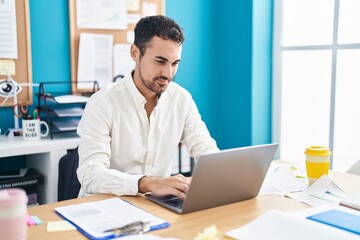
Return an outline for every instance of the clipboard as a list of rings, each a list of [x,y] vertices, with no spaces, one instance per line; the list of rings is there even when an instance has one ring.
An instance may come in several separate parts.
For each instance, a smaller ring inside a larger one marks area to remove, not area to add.
[[[167,221],[163,220],[144,210],[122,199],[114,197],[109,199],[99,201],[76,204],[55,208],[55,212],[64,219],[68,221],[76,227],[78,231],[79,231],[91,240],[108,239],[124,236],[123,234],[119,236],[111,232],[109,233],[104,233],[104,231],[113,228],[117,228],[135,221],[142,221],[150,223],[148,232],[169,227],[170,225]],[[91,222],[87,220],[91,218]]]

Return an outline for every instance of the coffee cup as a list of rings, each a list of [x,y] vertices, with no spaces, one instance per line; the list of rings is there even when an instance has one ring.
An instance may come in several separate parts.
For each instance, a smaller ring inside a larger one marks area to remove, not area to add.
[[[319,178],[324,174],[328,174],[328,173],[330,166],[330,160],[331,152],[327,147],[321,146],[311,146],[307,148],[306,147],[305,153],[304,151],[306,158],[306,168],[309,186],[312,184]]]
[[[0,239],[15,240],[26,239],[27,235],[27,225],[26,221],[27,211],[27,197],[25,191],[21,189],[13,188],[8,189],[4,189],[0,190]]]
[[[26,119],[22,120],[23,138],[24,140],[35,141],[39,140],[42,138],[40,137],[45,137],[47,136],[49,132],[49,128],[46,122],[39,120],[41,119],[37,119],[25,120]],[[45,132],[42,132],[41,130],[41,126],[44,126],[45,128]]]

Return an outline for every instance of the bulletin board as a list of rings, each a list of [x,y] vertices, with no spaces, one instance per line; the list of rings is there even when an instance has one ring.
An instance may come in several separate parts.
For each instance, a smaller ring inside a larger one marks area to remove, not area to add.
[[[9,72],[10,65],[13,71],[10,72],[11,77],[19,84],[25,84],[32,83],[32,71],[31,52],[30,29],[29,6],[29,0],[15,0],[16,16],[17,48],[18,55],[18,59],[6,59],[0,58],[0,66],[6,67]],[[22,86],[22,91],[17,94],[17,102],[27,102],[28,104],[32,104],[32,96],[33,92],[32,90],[32,86]],[[14,106],[14,97],[9,97],[3,106]],[[6,74],[1,67],[0,75],[0,79],[4,80],[8,78]],[[0,105],[4,100],[6,98],[0,97]]]
[[[121,30],[114,30],[92,29],[80,29],[77,27],[76,4],[77,0],[69,0],[69,8],[70,36],[71,58],[71,81],[77,81],[78,58],[79,48],[80,33],[85,32],[85,33],[104,34],[112,34],[113,36],[114,44],[121,43],[127,43],[127,32],[134,30],[136,24],[128,23],[127,29]],[[128,10],[128,13],[133,14],[139,14],[141,18],[143,15],[143,3],[150,3],[156,4],[157,8],[157,15],[165,15],[165,0],[128,0],[128,4],[131,2],[139,5],[138,10],[134,11],[132,10]],[[76,84],[72,84],[72,94],[79,94],[89,90],[83,89],[78,89]]]

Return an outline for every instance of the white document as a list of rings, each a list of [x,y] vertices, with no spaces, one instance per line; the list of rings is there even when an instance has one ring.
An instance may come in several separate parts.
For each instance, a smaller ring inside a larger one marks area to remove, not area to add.
[[[112,62],[113,40],[113,35],[107,34],[101,34],[81,33],[80,36],[79,50],[78,69],[78,77],[77,75],[78,86],[77,84],[78,89],[92,89],[94,80],[98,81],[100,89],[107,84],[112,82],[113,75],[112,72]]]
[[[85,96],[71,95],[60,95],[62,96],[58,96],[54,97],[55,102],[60,104],[75,103],[86,103],[89,99],[90,98]],[[50,98],[49,99],[50,101]]]
[[[79,107],[73,107],[73,108],[55,109],[53,109],[53,110],[58,117],[73,117],[82,116],[84,111],[84,109]]]
[[[276,210],[270,210],[244,226],[227,232],[226,235],[234,239],[253,240],[261,239],[262,240],[304,240],[318,240],[322,239],[331,240],[354,240],[359,239],[358,235],[320,223],[309,220],[304,217],[298,217],[290,213],[286,213]]]
[[[304,184],[304,179],[298,179],[296,177],[288,175],[284,175],[271,172],[268,172],[261,188],[259,194],[260,195],[274,194],[283,196],[288,193],[290,192],[301,191],[305,190],[307,188],[307,179],[305,179],[306,181]]]
[[[140,14],[136,13],[131,13],[133,14],[128,13],[127,16],[127,22],[130,24],[135,24],[140,20],[141,16]]]
[[[114,76],[121,75],[125,76],[129,74],[135,67],[135,63],[131,57],[130,54],[130,50],[131,44],[115,44],[114,47]]]
[[[303,178],[304,166],[298,166],[294,164],[284,164],[272,163],[268,171],[261,189],[259,195],[273,194],[280,195],[284,195],[290,192],[301,191],[305,190],[308,186],[307,185],[307,178]]]
[[[164,238],[150,234],[144,234],[142,235],[132,235],[116,238],[114,239],[121,240],[179,240],[176,238]]]
[[[18,59],[17,37],[16,14],[15,0],[6,0],[4,1],[0,1],[0,54],[0,58]]]
[[[64,120],[54,121],[52,122],[56,128],[57,128],[61,131],[73,131],[77,130],[77,128],[79,124],[80,120],[78,119],[66,119],[68,120]]]
[[[318,206],[326,204],[338,204],[343,199],[348,196],[348,195],[339,188],[328,176],[325,174],[315,182],[309,187],[305,190],[301,192],[293,193],[286,195],[291,198],[308,204],[314,206]]]
[[[134,43],[135,36],[134,31],[127,31],[126,35],[127,43]]]
[[[155,3],[143,2],[142,7],[142,17],[151,16],[157,15],[157,4]]]
[[[113,235],[113,233],[104,233],[106,230],[118,228],[137,221],[149,222],[149,226],[155,226],[154,230],[169,226],[167,222],[125,201],[118,198],[110,198],[102,201],[90,202],[77,204],[55,208],[55,211],[68,220],[69,220],[89,235],[95,238],[99,238]]]
[[[127,29],[127,0],[108,0],[104,1],[92,0],[76,0],[76,4],[77,26],[80,29],[107,29],[122,30]]]

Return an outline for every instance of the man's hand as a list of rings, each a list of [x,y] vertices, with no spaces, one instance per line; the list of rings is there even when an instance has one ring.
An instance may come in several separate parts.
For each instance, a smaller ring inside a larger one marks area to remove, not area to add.
[[[171,195],[175,195],[181,198],[181,199],[185,199],[191,180],[191,178],[184,177],[183,175],[179,174],[177,174],[177,175],[165,178],[154,177],[146,176],[140,179],[138,184],[139,186],[139,192],[142,193],[152,192],[153,194],[158,196]]]

